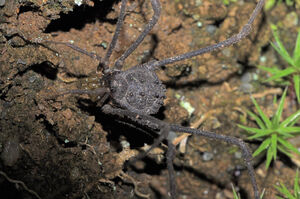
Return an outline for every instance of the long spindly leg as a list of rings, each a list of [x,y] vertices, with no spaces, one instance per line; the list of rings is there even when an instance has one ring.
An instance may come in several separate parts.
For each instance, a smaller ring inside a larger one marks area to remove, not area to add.
[[[86,55],[101,62],[102,58],[96,54],[91,52],[89,52],[77,46],[70,43],[65,42],[49,41],[45,41],[45,43],[49,43],[58,44],[64,45],[70,48],[71,48],[76,51]]]
[[[159,61],[149,63],[149,67],[152,68],[157,68],[161,66],[169,64],[183,60],[209,52],[220,49],[226,47],[227,47],[238,42],[247,36],[251,31],[251,29],[253,22],[262,9],[263,6],[265,2],[265,0],[260,0],[257,4],[247,23],[243,27],[241,31],[237,34],[225,40],[220,42],[200,49],[190,52],[172,57]]]
[[[131,121],[141,125],[146,126],[152,129],[157,130],[161,127],[161,123],[165,123],[168,127],[169,126],[171,131],[185,132],[197,135],[226,142],[232,144],[236,145],[242,150],[243,156],[250,178],[254,192],[255,199],[259,199],[259,192],[256,181],[254,169],[252,165],[252,154],[246,143],[242,140],[234,137],[222,135],[211,132],[198,130],[199,129],[193,129],[173,124],[169,124],[159,120],[151,116],[147,115],[140,115],[136,113],[121,109],[113,108],[109,105],[104,105],[101,110],[107,114],[118,116],[122,120],[131,120]],[[175,185],[173,169],[173,164],[171,167],[171,163],[174,155],[175,146],[168,141],[168,146],[167,163],[169,172],[170,180],[170,187],[171,197],[175,199]]]
[[[171,139],[168,139],[168,143],[167,158],[167,165],[169,176],[170,190],[171,198],[174,199],[176,198],[176,184],[175,173],[173,164],[173,160],[175,155],[175,144],[174,146]]]
[[[118,39],[122,26],[124,22],[125,12],[126,8],[126,4],[128,0],[122,0],[120,14],[118,18],[118,19],[115,32],[114,33],[113,37],[110,44],[105,56],[103,62],[100,63],[97,69],[98,71],[103,64],[104,69],[108,69],[109,63],[109,59],[116,45],[116,43]]]
[[[159,18],[161,12],[161,8],[159,0],[151,0],[151,3],[154,13],[151,19],[142,32],[136,40],[121,56],[115,63],[114,66],[114,68],[119,70],[121,69],[126,58],[137,48],[147,35],[152,29],[157,22]]]
[[[81,95],[85,94],[93,96],[97,96],[97,105],[101,107],[104,103],[109,97],[109,89],[105,88],[96,88],[98,89],[90,90],[79,89],[69,90],[60,90],[58,94],[58,96],[70,94],[76,94]]]
[[[44,42],[47,43],[51,43],[64,45],[76,51],[86,55],[99,61],[100,61],[99,65],[97,67],[97,71],[99,71],[102,67],[104,71],[108,69],[109,61],[109,59],[116,44],[121,28],[122,27],[125,14],[125,12],[126,4],[128,0],[122,0],[121,11],[120,15],[118,19],[116,30],[113,37],[107,52],[103,60],[102,59],[101,57],[94,53],[89,52],[75,45],[65,42],[47,41]]]
[[[105,105],[102,107],[102,111],[107,114],[114,115],[118,116],[121,120],[125,120],[127,122],[129,121],[137,123],[146,126],[154,130],[159,130],[160,135],[159,136],[154,142],[148,150],[140,154],[133,159],[128,162],[128,164],[130,164],[137,160],[142,158],[153,149],[159,145],[164,139],[168,139],[167,163],[167,165],[169,174],[170,194],[172,199],[176,199],[176,188],[174,170],[173,165],[173,161],[175,153],[175,147],[172,143],[172,140],[167,137],[170,133],[170,125],[151,116],[145,115],[141,115],[130,111],[117,108],[114,108],[109,105]]]
[[[218,134],[212,132],[204,131],[196,129],[192,129],[190,128],[172,124],[171,123],[170,127],[172,131],[183,132],[190,133],[196,135],[198,135],[209,138],[219,140],[226,142],[230,144],[233,144],[239,147],[242,151],[243,156],[250,178],[254,192],[255,199],[259,199],[260,198],[256,180],[255,175],[254,169],[252,165],[252,154],[246,143],[242,140],[234,137]]]
[[[80,94],[78,95],[85,94],[92,95],[103,96],[104,94],[109,92],[110,91],[106,88],[97,88],[99,89],[89,90],[78,89],[72,90],[60,91],[59,95],[74,94]]]

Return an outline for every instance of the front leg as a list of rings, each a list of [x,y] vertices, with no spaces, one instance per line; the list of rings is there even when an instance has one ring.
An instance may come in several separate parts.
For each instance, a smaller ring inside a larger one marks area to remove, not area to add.
[[[148,34],[153,28],[157,22],[161,13],[161,9],[160,2],[159,0],[150,0],[151,2],[152,8],[154,12],[152,17],[142,32],[134,42],[121,56],[115,63],[114,66],[115,69],[120,70],[122,69],[124,61],[141,43]]]

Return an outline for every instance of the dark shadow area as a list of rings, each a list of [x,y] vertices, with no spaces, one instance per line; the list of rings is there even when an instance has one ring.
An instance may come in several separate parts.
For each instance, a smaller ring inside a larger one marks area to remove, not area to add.
[[[145,143],[152,145],[154,140],[156,139],[158,135],[155,131],[150,129],[147,127],[134,123],[129,120],[123,119],[113,116],[107,115],[101,112],[101,107],[96,106],[96,102],[90,100],[84,99],[78,99],[78,107],[85,112],[90,115],[94,115],[97,119],[94,119],[102,125],[104,131],[108,132],[107,139],[111,146],[113,150],[119,152],[123,150],[121,143],[122,139],[124,139],[130,143],[130,148],[134,149],[138,149],[144,146]],[[132,165],[128,165],[131,169],[137,173],[146,173],[152,175],[160,175],[162,170],[166,169],[166,165],[165,162],[160,164],[156,162],[153,158],[147,156],[140,160],[145,163],[145,167],[142,169],[138,169],[134,166],[134,162]],[[163,117],[162,111],[159,112],[159,117]]]
[[[39,10],[39,8],[35,6],[34,5],[33,3],[29,2],[28,1],[27,5],[24,5],[20,6],[19,13],[18,11],[18,16],[23,13],[28,12],[38,12]]]
[[[124,136],[129,143],[131,148],[138,148],[143,147],[145,143],[152,145],[153,141],[159,135],[155,131],[139,124],[134,123],[130,120],[120,118],[102,113],[101,108],[97,106],[97,103],[90,100],[79,98],[78,101],[78,107],[89,115],[93,115],[97,118],[95,120],[103,126],[103,130],[108,132],[107,139],[117,151],[121,151],[122,147],[120,144],[120,136]],[[164,119],[163,111],[163,107],[155,117],[160,119]]]
[[[145,173],[151,175],[161,175],[161,173],[162,171],[167,169],[167,166],[164,159],[163,161],[164,162],[160,164],[158,163],[152,158],[148,156],[147,156],[139,161],[143,161],[145,166],[144,167],[143,169],[140,169],[134,166],[134,162],[133,165],[127,165],[135,172],[141,174]]]
[[[153,192],[156,199],[160,199],[164,197],[161,195],[161,194],[155,187],[151,186],[151,185],[150,183],[150,187]]]
[[[52,21],[51,22],[47,27],[44,32],[49,33],[58,31],[62,31],[66,32],[70,30],[72,28],[78,29],[82,29],[86,23],[93,23],[97,20],[114,24],[117,22],[117,19],[107,19],[106,16],[109,12],[111,12],[113,4],[117,2],[116,0],[112,0],[98,1],[94,0],[94,7],[90,7],[85,5],[79,6],[75,6],[73,11],[67,14],[62,13],[60,14],[60,18]]]
[[[226,18],[216,19],[212,25],[216,26],[217,28],[221,28],[220,27],[225,20],[227,18],[225,17]]]
[[[289,157],[285,154],[279,151],[278,150],[277,156],[278,154],[278,159],[280,159],[283,163],[284,161],[284,164],[288,167],[296,169],[297,167],[297,165],[296,164],[292,162],[291,158]]]
[[[36,120],[42,120],[42,122],[44,126],[47,131],[48,132],[55,137],[58,143],[65,148],[69,148],[76,147],[77,145],[77,143],[73,141],[67,142],[64,141],[68,138],[60,136],[56,133],[58,130],[56,126],[54,126],[48,122],[45,115],[38,115],[36,118]]]
[[[241,198],[246,199],[250,199],[246,196],[250,195],[246,193],[248,192],[243,189],[241,189],[238,191],[241,197]]]
[[[0,176],[0,194],[1,198],[3,197],[7,199],[23,199],[24,197],[21,191],[20,191],[16,188],[15,184],[13,184],[9,182],[1,175]]]
[[[58,71],[57,68],[52,67],[51,63],[47,62],[44,62],[40,64],[33,65],[28,69],[30,69],[35,72],[51,80],[55,80],[57,76]]]

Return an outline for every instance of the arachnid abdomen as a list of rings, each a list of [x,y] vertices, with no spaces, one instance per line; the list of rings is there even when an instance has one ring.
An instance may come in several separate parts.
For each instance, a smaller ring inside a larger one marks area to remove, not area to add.
[[[158,78],[155,72],[149,69],[145,66],[137,66],[125,71],[115,73],[111,79],[110,86],[112,93],[112,97],[114,102],[121,107],[128,110],[141,114],[154,114],[158,112],[159,108],[163,105],[163,101],[165,98],[165,87]]]

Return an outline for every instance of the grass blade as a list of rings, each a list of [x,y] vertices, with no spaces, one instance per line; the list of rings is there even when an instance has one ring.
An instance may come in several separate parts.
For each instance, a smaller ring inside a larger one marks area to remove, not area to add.
[[[265,166],[266,169],[267,171],[271,163],[273,155],[273,147],[269,147],[267,151],[266,168]]]
[[[300,75],[296,74],[297,75],[293,75],[293,77],[294,87],[297,98],[298,103],[300,104]],[[300,33],[298,34],[299,36],[300,34]],[[300,62],[300,60],[298,61]],[[300,63],[298,64],[300,65]]]
[[[250,111],[247,111],[247,112],[250,116],[251,117],[253,118],[261,129],[266,129],[266,128],[264,124],[260,118],[255,114]]]
[[[276,66],[272,67],[267,67],[260,65],[256,67],[258,67],[258,68],[265,71],[270,73],[274,75],[275,74],[279,72],[280,71],[279,67]]]
[[[295,66],[294,61],[289,54],[282,43],[281,42],[277,31],[277,27],[275,25],[271,25],[271,28],[273,32],[273,35],[275,39],[277,45],[275,45],[275,44],[271,42],[271,44],[273,47],[290,65]]]
[[[291,151],[292,151],[298,154],[299,156],[300,154],[300,153],[297,148],[292,145],[292,144],[285,140],[279,137],[278,136],[278,141],[285,147]]]
[[[286,62],[292,66],[295,66],[293,59],[292,59],[284,47],[280,41],[278,41],[280,42],[276,41],[276,44],[271,42],[272,47],[281,55]]]
[[[277,130],[277,132],[282,138],[286,140],[286,139],[294,137],[296,135],[293,135],[289,133],[284,133],[280,131]]]
[[[269,119],[263,112],[258,104],[254,98],[254,97],[251,96],[252,102],[254,103],[255,107],[257,110],[260,116],[266,125],[267,128],[270,129],[271,129],[272,125],[271,121]]]
[[[273,121],[273,126],[277,126],[275,127],[279,126],[280,119],[282,114],[284,103],[287,91],[287,89],[286,87],[279,103],[279,105],[276,112],[274,117],[273,118],[272,123]]]
[[[279,186],[275,186],[276,189],[281,193],[290,199],[295,199],[294,196],[293,196],[282,182],[280,182],[280,186],[281,184],[280,188]]]
[[[270,81],[282,78],[283,77],[287,76],[295,72],[296,70],[296,69],[292,67],[288,67],[288,68],[282,70],[278,70],[280,71],[278,72],[271,77],[266,80],[267,81],[265,82]]]
[[[268,148],[271,142],[271,139],[269,138],[264,141],[262,143],[258,148],[259,149],[255,149],[257,150],[253,153],[253,157],[254,157],[260,154],[260,153]]]
[[[300,120],[300,110],[298,110],[298,111],[294,113],[284,120],[279,126],[280,128],[289,126],[290,124],[298,120],[299,118]]]
[[[271,139],[271,146],[273,149],[273,159],[276,160],[277,150],[277,134],[272,134]]]
[[[297,38],[293,54],[293,58],[295,61],[297,65],[300,64],[300,63],[297,63],[300,61],[300,30],[299,28]]]
[[[287,127],[279,128],[278,127],[277,132],[281,134],[288,133],[300,133],[300,127],[295,127],[291,126],[293,127]]]
[[[247,138],[249,139],[252,140],[250,139],[255,139],[264,137],[269,135],[273,133],[275,131],[271,129],[268,129],[268,130],[262,133],[258,133]]]
[[[260,199],[263,199],[265,193],[265,189],[263,189],[260,196]]]
[[[234,195],[234,199],[240,199],[240,198],[237,194],[233,185],[234,184],[231,184],[233,193]]]
[[[269,10],[275,5],[276,1],[276,0],[270,0],[266,1],[264,8],[267,12]]]
[[[291,157],[291,153],[284,149],[282,146],[279,145],[277,146],[279,151],[283,153],[289,157]]]
[[[245,130],[250,133],[255,134],[264,134],[266,132],[271,133],[269,132],[274,132],[272,131],[274,130],[270,129],[265,130],[267,129],[261,129],[249,127],[238,124],[237,124],[239,128],[241,128]]]

